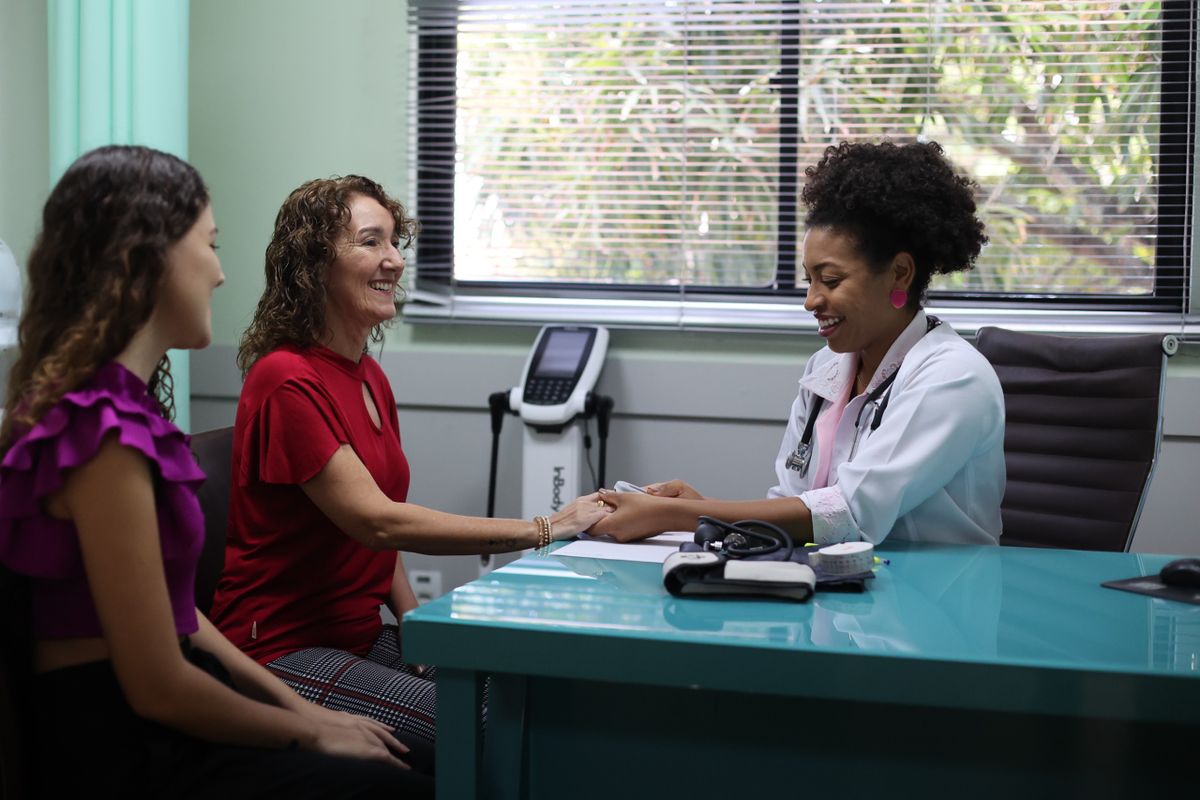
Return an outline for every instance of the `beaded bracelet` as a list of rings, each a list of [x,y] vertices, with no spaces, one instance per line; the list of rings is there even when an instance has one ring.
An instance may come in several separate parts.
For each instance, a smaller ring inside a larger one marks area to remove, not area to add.
[[[538,530],[538,540],[536,546],[538,550],[544,550],[553,542],[553,534],[552,525],[548,517],[544,516],[535,516],[533,520]]]

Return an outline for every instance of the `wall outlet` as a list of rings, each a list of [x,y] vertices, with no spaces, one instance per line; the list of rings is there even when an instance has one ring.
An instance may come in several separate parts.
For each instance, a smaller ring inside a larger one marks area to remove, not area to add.
[[[423,604],[442,596],[442,573],[437,570],[411,570],[409,574],[409,580],[419,603]]]

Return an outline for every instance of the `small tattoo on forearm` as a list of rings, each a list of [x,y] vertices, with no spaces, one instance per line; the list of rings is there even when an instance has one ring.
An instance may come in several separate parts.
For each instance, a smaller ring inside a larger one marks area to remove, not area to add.
[[[487,545],[490,547],[496,547],[511,550],[519,549],[518,544],[512,538],[508,538],[504,539],[491,539],[487,540]]]

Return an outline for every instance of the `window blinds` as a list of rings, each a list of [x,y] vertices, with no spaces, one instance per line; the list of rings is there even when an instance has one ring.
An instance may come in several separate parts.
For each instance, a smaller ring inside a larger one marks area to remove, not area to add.
[[[847,140],[937,140],[960,169],[980,183],[979,205],[991,239],[975,270],[933,288],[983,298],[1090,298],[1126,304],[1181,304],[1186,288],[1194,133],[1195,11],[1190,2],[964,2],[852,0],[607,2],[603,0],[410,0],[416,211],[424,226],[415,261],[420,277],[481,285],[519,284],[557,290],[679,288],[748,293],[793,292],[803,227],[798,197],[805,167],[818,161],[825,147]]]

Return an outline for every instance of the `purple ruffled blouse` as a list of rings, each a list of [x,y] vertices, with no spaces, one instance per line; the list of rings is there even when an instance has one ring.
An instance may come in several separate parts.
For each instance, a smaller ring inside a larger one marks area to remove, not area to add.
[[[68,470],[93,459],[106,435],[117,430],[120,443],[143,454],[150,462],[155,480],[157,520],[167,582],[177,634],[186,635],[198,630],[194,596],[196,568],[204,537],[204,520],[195,491],[205,478],[189,448],[189,437],[161,415],[144,382],[117,362],[110,362],[76,390],[65,395],[34,427],[18,438],[0,463],[0,561],[12,571],[31,577],[33,633],[39,639],[97,637],[103,634],[91,595],[74,523],[47,515],[43,501],[62,486]]]

